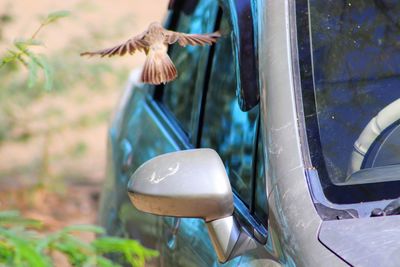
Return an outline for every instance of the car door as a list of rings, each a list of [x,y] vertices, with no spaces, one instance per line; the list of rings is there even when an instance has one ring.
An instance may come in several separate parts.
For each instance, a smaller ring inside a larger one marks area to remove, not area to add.
[[[168,84],[154,87],[147,85],[140,84],[127,89],[110,127],[109,134],[109,140],[107,176],[102,195],[100,213],[100,222],[107,229],[107,233],[112,235],[127,236],[139,240],[146,246],[160,250],[159,264],[164,263],[165,249],[168,241],[163,231],[175,225],[173,219],[143,213],[134,208],[130,202],[126,190],[127,182],[134,171],[144,162],[158,155],[174,151],[188,149],[194,147],[193,141],[197,136],[199,108],[201,101],[201,95],[209,50],[210,46],[198,47],[188,46],[184,48],[174,45],[170,47],[169,53],[179,72],[177,80]],[[170,12],[168,22],[173,30],[190,33],[213,32],[217,10],[217,2],[207,0],[195,1],[176,1]]]
[[[178,79],[162,88],[158,88],[155,95],[159,105],[163,108],[165,113],[178,125],[182,128],[186,135],[187,148],[195,148],[198,137],[199,118],[204,87],[208,84],[205,83],[207,74],[206,70],[208,65],[210,52],[213,48],[209,46],[203,47],[190,46],[183,48],[176,44],[170,48],[170,54],[178,69],[181,70]],[[183,231],[188,231],[188,234],[195,229],[201,228],[197,225],[203,223],[199,220],[186,220],[183,224],[189,226],[182,229],[182,220],[168,217],[162,217],[163,241],[160,249],[163,256],[161,266],[203,266],[202,257],[212,256],[214,252],[212,246],[208,249],[202,245],[196,246],[192,241],[199,245],[205,242],[209,242],[207,231],[203,231],[191,239],[183,243],[177,240],[177,233]],[[197,1],[175,1],[173,8],[176,15],[175,20],[177,20],[175,30],[188,33],[202,33],[213,32],[216,28],[218,8],[218,1],[199,0]],[[177,254],[175,252],[180,248],[189,248],[194,244],[200,257],[191,257],[186,261],[180,262],[176,258]],[[193,62],[199,61],[199,69],[196,73],[192,71]],[[187,129],[193,129],[191,132]]]
[[[266,190],[263,164],[256,165],[257,157],[263,160],[261,151],[262,146],[258,145],[259,133],[259,104],[247,111],[242,111],[241,102],[236,93],[239,86],[239,77],[234,56],[232,26],[229,13],[220,11],[219,30],[223,35],[212,49],[208,73],[208,78],[203,97],[203,103],[201,112],[200,129],[197,146],[216,149],[225,165],[235,196],[235,216],[242,224],[258,236],[261,242],[265,242],[266,235],[267,213],[267,207]],[[189,219],[185,218],[180,220],[173,248],[168,266],[220,266],[207,233],[204,221],[199,219]],[[241,262],[241,256],[227,262],[224,266],[238,266]]]

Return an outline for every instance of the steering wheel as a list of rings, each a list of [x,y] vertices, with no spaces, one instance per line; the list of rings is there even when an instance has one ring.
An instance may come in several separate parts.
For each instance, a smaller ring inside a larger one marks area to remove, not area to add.
[[[382,109],[376,116],[371,119],[367,125],[363,130],[358,138],[354,143],[349,165],[347,172],[348,177],[353,173],[361,169],[362,164],[365,156],[371,146],[381,133],[388,127],[400,119],[400,98],[399,98]]]

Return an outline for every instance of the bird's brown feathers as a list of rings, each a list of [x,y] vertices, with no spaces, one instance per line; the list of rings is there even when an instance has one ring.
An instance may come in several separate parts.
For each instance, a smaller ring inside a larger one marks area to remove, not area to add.
[[[122,56],[126,54],[132,54],[137,51],[144,51],[147,56],[142,75],[142,80],[144,83],[157,84],[165,83],[174,80],[177,76],[177,71],[173,63],[167,53],[167,46],[177,42],[180,46],[194,45],[198,45],[202,46],[206,45],[210,45],[216,42],[221,35],[217,32],[206,34],[188,34],[171,31],[164,29],[161,24],[157,22],[153,22],[145,32],[130,39],[124,43],[113,47],[92,52],[87,52],[81,53],[81,56],[93,56],[98,55],[102,57],[106,56],[110,57],[118,55]]]
[[[106,56],[111,57],[117,55],[122,56],[126,54],[127,53],[132,54],[137,51],[142,51],[148,49],[149,44],[144,39],[145,35],[141,34],[130,39],[124,43],[113,47],[96,51],[92,52],[86,52],[79,54],[82,56],[88,56],[101,55],[99,56],[104,57]]]
[[[216,42],[219,37],[221,36],[219,32],[216,32],[208,34],[188,34],[177,32],[171,31],[167,31],[167,42],[168,44],[172,44],[176,42],[180,45],[184,47],[188,45],[198,45],[202,46],[207,45],[205,44],[210,45]]]
[[[177,71],[173,63],[170,58],[166,52],[160,50],[156,51],[150,49],[143,69],[141,78],[142,82],[156,85],[174,80],[177,76]]]

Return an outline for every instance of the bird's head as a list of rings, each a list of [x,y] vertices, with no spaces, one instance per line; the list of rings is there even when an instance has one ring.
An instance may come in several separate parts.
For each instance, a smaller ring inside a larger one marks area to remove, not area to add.
[[[149,26],[148,30],[151,32],[158,31],[163,28],[161,24],[162,23],[156,22],[152,22]]]

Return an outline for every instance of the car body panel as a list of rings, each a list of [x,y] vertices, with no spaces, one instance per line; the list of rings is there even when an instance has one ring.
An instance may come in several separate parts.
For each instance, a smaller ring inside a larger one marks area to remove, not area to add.
[[[362,218],[355,220],[346,220],[324,221],[321,226],[319,237],[322,243],[353,266],[398,266],[400,261],[400,249],[398,245],[398,240],[400,240],[400,216],[390,216],[388,217],[378,217]]]
[[[286,1],[261,1],[260,5],[264,6],[263,11],[259,10],[260,15],[264,17],[260,20],[262,24],[260,34],[259,47],[264,47],[260,52],[260,80],[262,84],[261,89],[261,104],[265,151],[270,165],[268,181],[270,190],[268,201],[270,211],[269,216],[269,232],[274,231],[280,240],[281,248],[287,256],[286,262],[290,262],[289,256],[300,266],[325,266],[342,266],[346,264],[339,259],[323,246],[317,239],[318,230],[322,221],[313,204],[305,175],[305,169],[302,157],[298,120],[298,113],[296,105],[295,85],[293,73],[292,48],[291,42],[295,41],[290,30],[294,19],[290,15],[293,11],[294,1],[284,0]]]
[[[107,179],[107,183],[114,187],[110,190],[105,189],[102,195],[100,216],[110,212],[118,216],[118,221],[116,224],[119,229],[125,229],[124,233],[119,233],[125,235],[129,233],[130,236],[140,239],[145,245],[155,248],[161,237],[158,225],[160,218],[156,216],[142,213],[136,210],[131,204],[126,192],[126,185],[131,173],[141,164],[159,154],[174,151],[181,148],[178,142],[174,141],[174,134],[163,124],[162,119],[158,118],[157,112],[146,99],[148,88],[137,86],[130,88],[133,92],[124,112],[126,118],[121,118],[123,124],[128,126],[120,129],[111,127],[110,132],[110,141],[111,151],[114,160],[108,162],[113,166],[109,166],[110,171],[106,174],[119,179]],[[126,170],[122,169],[125,159],[124,151],[127,146],[134,148],[139,144],[146,145],[149,149],[143,150],[132,149],[131,152],[129,165]],[[112,230],[117,226],[108,224],[104,225],[109,233],[118,230]],[[153,141],[158,139],[158,143]],[[105,186],[106,189],[111,186]],[[101,219],[102,222],[106,221]]]

